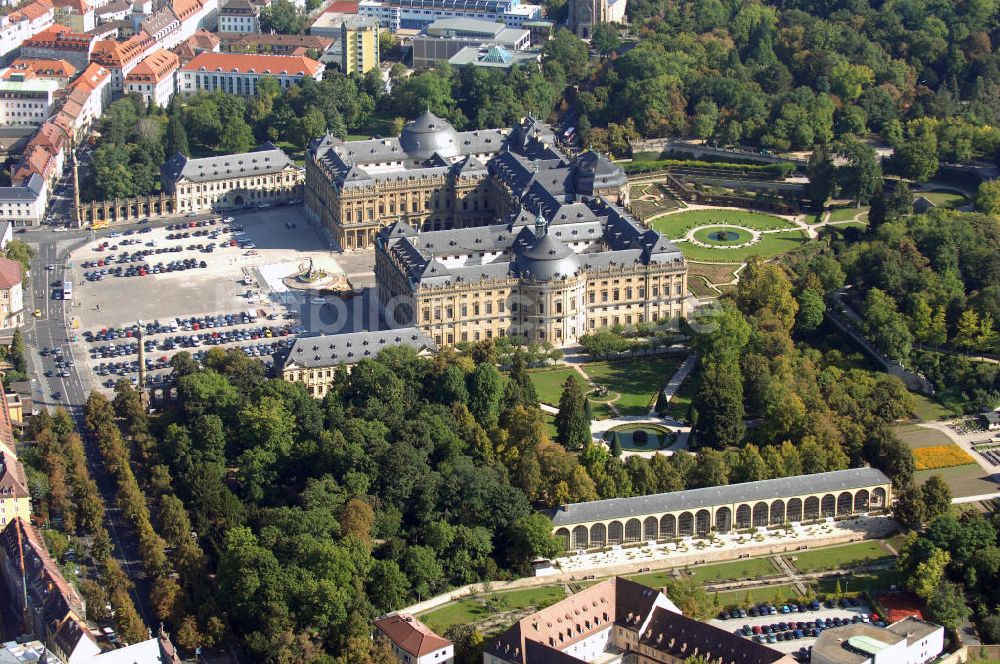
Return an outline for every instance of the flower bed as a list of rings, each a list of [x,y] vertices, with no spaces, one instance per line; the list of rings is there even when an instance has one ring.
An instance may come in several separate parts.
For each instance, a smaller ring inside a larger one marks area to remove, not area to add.
[[[913,450],[917,470],[927,470],[965,465],[975,463],[974,459],[957,445],[949,444],[917,448]]]

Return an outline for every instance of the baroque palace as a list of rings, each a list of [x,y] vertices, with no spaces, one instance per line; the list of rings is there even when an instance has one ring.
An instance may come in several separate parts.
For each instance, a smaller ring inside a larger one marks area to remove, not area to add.
[[[592,150],[570,158],[557,149],[551,128],[530,117],[510,130],[458,132],[448,122],[428,112],[405,126],[400,138],[343,143],[329,136],[311,143],[306,162],[306,209],[323,223],[344,250],[375,248],[379,299],[391,327],[417,326],[439,345],[518,335],[529,341],[565,345],[594,330],[609,326],[665,321],[673,324],[684,315],[687,266],[679,250],[662,235],[647,229],[625,209],[629,187],[623,170]]]

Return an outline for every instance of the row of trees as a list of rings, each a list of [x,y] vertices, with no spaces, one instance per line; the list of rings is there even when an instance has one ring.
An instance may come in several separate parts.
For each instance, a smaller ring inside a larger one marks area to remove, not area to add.
[[[153,578],[150,597],[158,618],[172,627],[178,644],[187,648],[213,644],[221,638],[224,628],[217,614],[211,614],[202,603],[205,599],[205,555],[198,542],[191,538],[190,520],[182,502],[171,493],[169,476],[165,468],[144,463],[136,466],[145,470],[142,488],[133,471],[130,447],[116,421],[122,421],[133,444],[148,456],[153,440],[148,433],[148,416],[138,393],[127,380],[118,382],[114,401],[110,402],[98,393],[91,394],[85,408],[86,424],[95,436],[106,467],[117,483],[119,507],[136,534],[145,572]],[[155,508],[158,529],[154,529],[150,506]]]
[[[89,474],[83,442],[74,429],[72,419],[61,409],[51,416],[44,412],[31,418],[27,436],[36,442],[23,457],[27,471],[34,510],[50,521],[60,535],[46,537],[47,542],[57,543],[52,554],[61,562],[65,562],[69,542],[75,542],[79,560],[86,561],[89,553],[90,568],[98,572],[100,583],[93,578],[77,579],[77,585],[86,603],[88,619],[99,621],[113,620],[118,633],[126,642],[134,643],[148,638],[148,632],[133,603],[130,594],[132,584],[113,556],[111,539],[104,525],[105,506],[96,484]],[[76,536],[87,536],[91,542],[87,553]]]

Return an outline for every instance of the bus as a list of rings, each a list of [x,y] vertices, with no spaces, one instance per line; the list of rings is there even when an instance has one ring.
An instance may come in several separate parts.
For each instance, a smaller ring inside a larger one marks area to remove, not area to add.
[[[100,230],[108,228],[110,224],[108,220],[96,220],[91,223],[90,230]]]
[[[62,289],[62,300],[72,300],[72,282],[68,281],[64,281]]]

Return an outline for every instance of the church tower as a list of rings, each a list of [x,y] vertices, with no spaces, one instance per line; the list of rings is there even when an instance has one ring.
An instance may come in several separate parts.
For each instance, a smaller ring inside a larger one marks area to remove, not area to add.
[[[594,26],[608,21],[608,0],[569,0],[568,26],[571,31],[582,39],[591,39]]]

